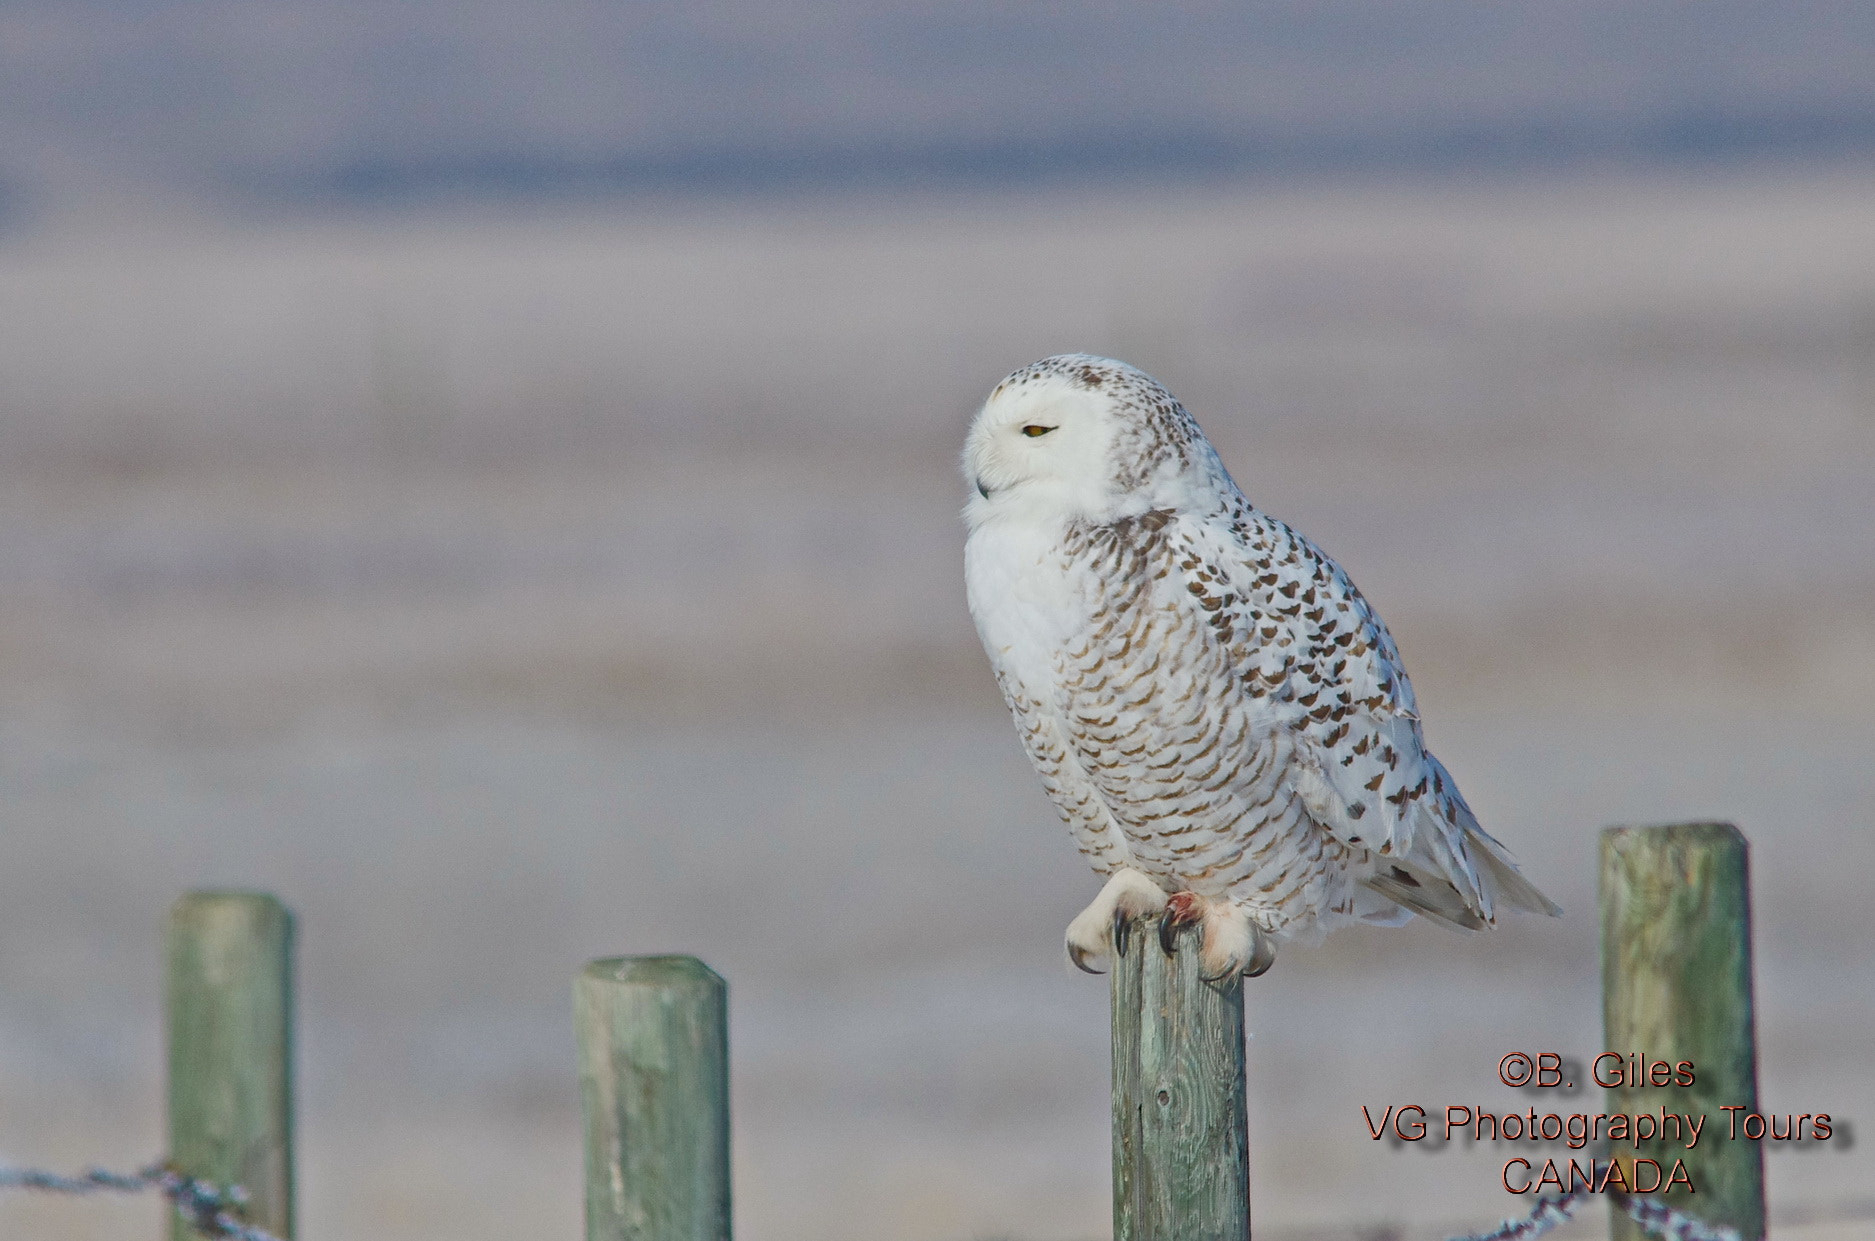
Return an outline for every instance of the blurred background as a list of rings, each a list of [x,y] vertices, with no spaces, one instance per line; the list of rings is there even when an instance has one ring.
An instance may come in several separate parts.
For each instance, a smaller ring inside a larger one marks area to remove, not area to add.
[[[158,932],[169,901],[190,886],[272,888],[301,916],[303,1237],[412,1240],[579,1236],[581,1195],[569,982],[584,959],[613,953],[697,952],[731,980],[739,1232],[747,1240],[1088,1241],[1108,1235],[1106,987],[1061,963],[1060,932],[1096,887],[1019,753],[962,603],[957,448],[971,411],[1001,375],[1048,352],[1089,349],[1143,365],[1185,398],[1250,496],[1330,549],[1390,621],[1415,679],[1431,743],[1567,918],[1464,939],[1428,927],[1346,932],[1249,987],[1253,1177],[1260,1229],[1276,1238],[1414,1239],[1485,1226],[1518,1206],[1497,1183],[1504,1150],[1401,1151],[1367,1140],[1360,1105],[1528,1104],[1493,1079],[1507,1050],[1598,1051],[1595,835],[1607,823],[1733,818],[1754,841],[1762,1098],[1768,1111],[1832,1113],[1840,1141],[1768,1156],[1773,1221],[1804,1241],[1875,1236],[1875,909],[1875,8],[1855,2],[1359,0],[1245,4],[206,0],[5,0],[0,5],[0,1159],[131,1166],[161,1149]],[[152,1235],[154,1204],[4,1200],[0,1233],[72,1240]]]

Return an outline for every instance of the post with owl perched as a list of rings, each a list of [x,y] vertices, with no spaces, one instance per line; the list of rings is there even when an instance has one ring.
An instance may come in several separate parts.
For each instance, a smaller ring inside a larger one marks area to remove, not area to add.
[[[1152,1158],[1208,1160],[1204,1210],[1234,1210],[1242,1178],[1242,982],[1270,969],[1280,947],[1356,923],[1398,925],[1417,915],[1462,932],[1491,926],[1502,909],[1560,913],[1519,871],[1508,850],[1481,827],[1450,774],[1425,746],[1413,691],[1388,628],[1335,560],[1245,498],[1191,414],[1156,380],[1124,362],[1066,353],[1020,368],[995,387],[969,429],[962,467],[974,494],[966,506],[965,574],[970,610],[1020,739],[1050,798],[1104,886],[1066,930],[1068,960],[1091,973],[1114,971],[1115,1092],[1135,1095],[1116,1116],[1116,1236],[1222,1236],[1181,1217],[1168,1230],[1122,1217],[1137,1201],[1170,1202]],[[1217,1106],[1151,1123],[1161,1090],[1138,1076],[1159,1065],[1177,1067],[1164,1107],[1181,1103],[1178,1081],[1216,1095]],[[1158,933],[1138,943],[1141,920],[1157,920]]]
[[[1175,928],[1171,955],[1162,951],[1153,921],[1136,921],[1116,930],[1116,951],[1110,982],[1112,1021],[1113,1225],[1114,1241],[1154,1241],[1159,1238],[1202,1237],[1209,1241],[1249,1241],[1250,1225],[1243,987],[1239,977],[1207,982],[1201,975],[1194,943],[1178,953],[1178,940],[1195,940],[1195,928]]]

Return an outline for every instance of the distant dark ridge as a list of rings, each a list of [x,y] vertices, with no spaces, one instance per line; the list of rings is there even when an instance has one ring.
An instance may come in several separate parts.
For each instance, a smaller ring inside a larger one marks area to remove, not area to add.
[[[1690,111],[1647,123],[1591,125],[1565,122],[1304,140],[1194,132],[1109,136],[1069,135],[1056,140],[937,143],[877,143],[786,148],[724,147],[593,157],[538,151],[494,151],[466,157],[360,157],[323,170],[235,176],[237,191],[263,205],[389,206],[447,201],[539,202],[669,193],[739,194],[792,189],[958,187],[1128,181],[1142,178],[1209,179],[1343,171],[1519,171],[1610,161],[1662,166],[1875,156],[1875,111],[1740,114],[1713,109]]]

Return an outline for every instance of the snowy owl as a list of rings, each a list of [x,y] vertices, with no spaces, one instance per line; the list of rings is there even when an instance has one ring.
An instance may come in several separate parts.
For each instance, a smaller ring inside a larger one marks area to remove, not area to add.
[[[962,465],[974,493],[967,506],[966,577],[970,609],[1027,753],[1049,796],[1106,885],[1066,930],[1069,959],[1093,973],[1134,918],[1156,914],[1168,952],[1176,926],[1200,923],[1200,968],[1207,978],[1265,972],[1282,941],[1310,941],[1355,920],[1395,926],[1416,913],[1462,931],[1485,927],[1502,908],[1559,913],[1519,872],[1507,850],[1481,828],[1448,772],[1424,746],[1413,693],[1388,629],[1332,558],[1245,499],[1193,418],[1162,385],[1131,365],[1076,353],[1046,358],[1013,373],[993,390],[969,431]]]

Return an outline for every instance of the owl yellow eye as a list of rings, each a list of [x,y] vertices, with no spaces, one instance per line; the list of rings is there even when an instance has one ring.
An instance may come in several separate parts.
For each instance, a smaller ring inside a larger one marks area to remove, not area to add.
[[[1021,427],[1022,434],[1031,438],[1040,437],[1058,428],[1055,427],[1031,424]]]

